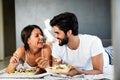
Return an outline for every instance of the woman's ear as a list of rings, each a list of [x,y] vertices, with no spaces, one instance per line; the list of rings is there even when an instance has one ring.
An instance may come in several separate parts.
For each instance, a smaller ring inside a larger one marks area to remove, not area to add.
[[[30,46],[31,43],[29,38],[28,38],[27,42]]]

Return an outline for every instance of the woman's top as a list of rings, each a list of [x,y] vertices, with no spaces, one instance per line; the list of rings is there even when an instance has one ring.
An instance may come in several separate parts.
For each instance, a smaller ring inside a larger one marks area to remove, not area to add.
[[[36,70],[37,66],[31,67],[33,66],[30,66],[27,62],[27,52],[25,52],[25,60],[23,61],[24,60],[20,60],[19,64],[16,69],[18,70],[22,68],[22,69],[29,70]],[[44,53],[43,52],[44,52],[42,48],[42,57],[43,55],[44,57]]]

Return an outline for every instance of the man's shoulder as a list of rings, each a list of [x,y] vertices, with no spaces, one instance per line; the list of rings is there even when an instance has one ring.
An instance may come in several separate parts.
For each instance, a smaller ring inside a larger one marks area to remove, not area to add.
[[[79,34],[80,39],[81,38],[84,38],[89,39],[90,38],[94,39],[99,38],[99,37],[95,35],[85,34]]]
[[[83,35],[79,35],[81,42],[85,42],[86,44],[86,42],[93,43],[91,42],[101,41],[101,40],[98,36],[86,34],[81,34]]]

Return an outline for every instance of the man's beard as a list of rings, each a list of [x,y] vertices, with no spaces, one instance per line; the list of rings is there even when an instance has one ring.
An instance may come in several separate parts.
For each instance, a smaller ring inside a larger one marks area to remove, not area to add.
[[[60,39],[61,40],[61,43],[59,43],[60,46],[62,46],[68,43],[68,37],[65,36],[63,39]],[[59,38],[58,39],[59,39]]]

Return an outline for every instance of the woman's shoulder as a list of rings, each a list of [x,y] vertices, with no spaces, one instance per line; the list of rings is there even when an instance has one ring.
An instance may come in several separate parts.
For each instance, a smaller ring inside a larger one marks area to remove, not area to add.
[[[44,44],[43,49],[44,53],[46,54],[47,52],[47,55],[51,55],[52,49],[51,51],[51,47],[47,44]]]
[[[22,45],[18,47],[14,53],[15,54],[17,54],[19,58],[23,59],[25,54],[25,50],[24,45]]]
[[[45,43],[43,47],[43,49],[47,49],[47,50],[52,48],[49,46],[51,45],[49,45]]]

